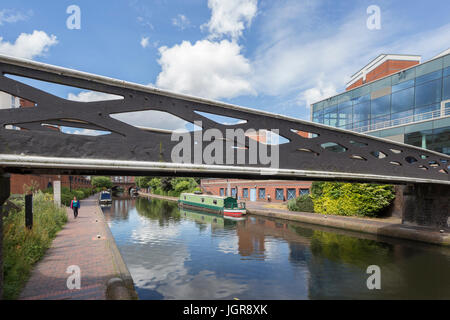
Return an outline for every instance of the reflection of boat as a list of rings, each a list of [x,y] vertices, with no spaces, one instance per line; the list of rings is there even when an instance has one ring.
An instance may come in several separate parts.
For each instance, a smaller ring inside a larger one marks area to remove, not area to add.
[[[236,218],[241,217],[246,214],[245,202],[238,203],[236,199],[232,197],[226,197],[210,195],[198,194],[186,193],[182,193],[178,201],[180,207],[187,208],[209,212],[223,215],[225,217],[234,217]]]
[[[223,216],[210,213],[202,212],[196,212],[194,211],[181,209],[180,212],[181,215],[191,220],[193,220],[202,223],[208,223],[214,225],[222,226],[223,227],[225,223],[224,221],[224,217]]]
[[[107,191],[102,191],[99,196],[99,201],[100,205],[105,205],[112,204],[112,200],[111,193]]]

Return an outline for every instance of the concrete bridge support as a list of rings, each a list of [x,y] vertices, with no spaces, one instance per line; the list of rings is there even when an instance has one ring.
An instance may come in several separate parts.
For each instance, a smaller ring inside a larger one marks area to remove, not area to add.
[[[3,294],[3,205],[10,195],[10,180],[9,175],[4,175],[0,174],[0,300],[2,300]]]
[[[407,185],[402,188],[403,190],[402,200],[403,204],[402,209],[402,223],[411,225],[424,226],[448,230],[450,230],[450,186],[446,185],[430,184],[415,184],[413,185]]]

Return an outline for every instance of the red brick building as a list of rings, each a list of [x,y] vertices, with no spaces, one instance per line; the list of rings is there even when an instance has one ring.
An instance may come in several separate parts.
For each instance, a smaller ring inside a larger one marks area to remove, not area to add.
[[[413,66],[419,64],[421,60],[421,57],[416,55],[408,55],[386,54],[381,54],[352,76],[351,80],[348,83],[346,89],[347,91],[358,87],[365,84],[382,78]]]
[[[53,186],[53,181],[61,181],[61,187],[66,187],[74,189],[83,188],[88,188],[92,187],[90,179],[84,176],[50,175],[29,175],[11,174],[10,185],[10,194],[24,194],[32,186],[42,190]]]
[[[248,201],[279,202],[283,202],[297,197],[302,194],[309,194],[312,183],[307,181],[295,181],[273,180],[253,180],[231,179],[201,179],[201,187],[204,192],[209,194],[225,196],[236,196],[240,200]]]

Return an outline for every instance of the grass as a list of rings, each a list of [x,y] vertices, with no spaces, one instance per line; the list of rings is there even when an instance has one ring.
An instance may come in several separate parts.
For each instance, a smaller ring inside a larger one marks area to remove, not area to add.
[[[10,212],[8,216],[4,217],[3,224],[4,232],[3,232],[4,278],[4,291],[3,298],[8,300],[17,299],[30,276],[32,268],[44,255],[46,251],[51,245],[52,241],[67,221],[67,217],[65,208],[60,208],[54,205],[52,196],[41,192],[36,192],[33,197],[33,226],[32,230],[28,230],[25,226],[25,217],[23,199],[14,199],[13,202],[22,208],[18,211]]]

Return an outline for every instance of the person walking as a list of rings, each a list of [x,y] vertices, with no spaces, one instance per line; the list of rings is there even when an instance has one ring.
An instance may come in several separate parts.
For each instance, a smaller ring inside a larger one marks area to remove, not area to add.
[[[71,202],[71,205],[70,206],[73,211],[74,215],[74,218],[77,218],[78,214],[78,211],[80,207],[80,202],[75,196],[74,198]]]

